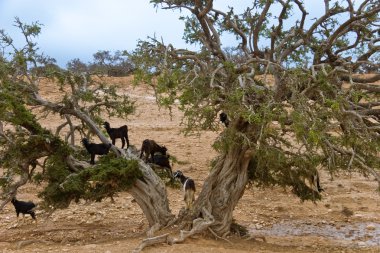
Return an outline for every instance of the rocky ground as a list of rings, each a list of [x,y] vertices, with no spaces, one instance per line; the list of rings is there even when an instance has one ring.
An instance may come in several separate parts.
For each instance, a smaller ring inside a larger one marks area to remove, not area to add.
[[[255,239],[245,240],[233,236],[224,240],[199,235],[186,241],[182,244],[170,246],[164,244],[145,249],[144,252],[219,252],[223,253],[238,252],[380,252],[380,195],[376,191],[377,183],[371,178],[364,178],[355,174],[340,174],[332,179],[326,173],[322,173],[321,178],[324,189],[323,200],[315,204],[308,202],[302,203],[287,190],[276,188],[269,189],[247,188],[245,193],[234,213],[234,217],[238,223],[247,227]],[[108,252],[131,252],[146,236],[147,222],[141,210],[128,193],[120,193],[115,199],[115,204],[108,199],[98,203],[72,203],[68,209],[56,211],[49,216],[41,210],[37,210],[38,224],[32,223],[29,216],[17,225],[16,216],[13,206],[9,203],[0,212],[0,252]],[[129,126],[131,143],[139,148],[144,139],[149,138],[167,146],[170,154],[183,163],[175,164],[173,170],[180,169],[195,180],[198,193],[209,170],[209,163],[215,154],[210,145],[216,139],[218,132],[205,132],[200,135],[183,136],[180,125],[181,113],[173,109],[173,116],[169,117],[169,112],[156,106],[153,91],[147,87],[140,86],[133,89],[130,78],[114,78],[108,80],[119,85],[120,91],[128,94],[137,101],[137,112],[126,121],[115,119],[106,119],[114,126],[125,124]],[[26,185],[19,190],[18,199],[40,201],[37,196],[40,187],[32,185]],[[176,215],[183,205],[181,190],[168,188],[171,209]],[[52,97],[60,95],[58,90],[46,84],[43,95]],[[52,128],[59,124],[59,117],[55,120],[42,120],[44,126]]]

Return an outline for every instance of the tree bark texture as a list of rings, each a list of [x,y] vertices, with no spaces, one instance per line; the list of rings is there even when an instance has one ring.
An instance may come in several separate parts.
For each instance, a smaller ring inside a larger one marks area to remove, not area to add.
[[[205,181],[203,188],[198,198],[195,203],[195,211],[200,214],[203,206],[213,216],[215,221],[210,227],[215,233],[223,237],[229,234],[231,225],[233,218],[233,211],[244,192],[248,179],[248,175],[247,170],[249,162],[252,157],[253,153],[246,145],[232,147],[222,156],[221,156]]]
[[[166,188],[164,183],[152,169],[149,165],[145,163],[141,160],[134,154],[128,148],[127,155],[127,159],[135,159],[139,160],[139,167],[143,174],[143,179],[137,179],[134,186],[128,192],[133,196],[137,203],[141,208],[149,223],[149,227],[157,226],[157,229],[167,225],[171,221],[174,219],[174,216],[169,208],[169,203],[168,201]]]

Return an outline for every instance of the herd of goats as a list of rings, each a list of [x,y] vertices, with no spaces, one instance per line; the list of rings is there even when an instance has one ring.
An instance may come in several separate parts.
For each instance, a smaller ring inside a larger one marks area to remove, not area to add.
[[[140,155],[140,159],[142,159],[144,154],[144,161],[148,163],[154,164],[164,168],[168,173],[171,179],[176,179],[180,181],[183,187],[184,195],[184,199],[187,209],[191,209],[195,198],[195,184],[194,180],[185,176],[179,169],[173,175],[169,160],[169,154],[167,154],[167,148],[158,144],[153,140],[145,139],[142,144]],[[126,124],[118,128],[111,128],[109,122],[104,122],[104,127],[112,141],[112,144],[96,143],[92,143],[86,138],[82,138],[82,143],[91,157],[90,163],[95,165],[95,155],[107,155],[112,145],[115,145],[117,139],[121,139],[122,143],[122,150],[127,143],[127,148],[129,147],[128,128]],[[16,214],[18,220],[20,212],[24,216],[27,214],[31,215],[32,219],[37,223],[36,215],[34,210],[37,205],[30,201],[29,202],[18,200],[14,196],[11,201],[15,208]],[[229,124],[229,120],[226,113],[222,112],[220,115],[220,120],[227,128]]]
[[[145,139],[142,143],[139,159],[143,159],[145,162],[160,166],[166,170],[168,175],[172,179],[178,179],[183,186],[184,194],[184,200],[186,204],[186,209],[191,209],[193,203],[195,199],[195,185],[194,180],[186,176],[179,170],[173,174],[169,159],[171,157],[167,153],[167,148],[158,144],[153,140],[149,139]],[[126,124],[118,128],[112,128],[108,122],[104,122],[104,127],[112,141],[112,146],[116,144],[116,139],[121,139],[122,143],[122,150],[124,147],[126,143],[129,148],[128,128]],[[82,143],[91,157],[90,163],[95,165],[95,156],[108,154],[111,147],[111,144],[97,143],[90,143],[87,138],[83,138]]]
[[[142,145],[139,157],[147,163],[155,165],[165,169],[171,180],[176,179],[180,181],[183,187],[184,196],[184,200],[186,204],[186,209],[191,211],[195,196],[195,185],[194,180],[186,176],[178,169],[173,175],[169,160],[169,154],[167,154],[167,148],[158,144],[153,140],[145,139],[142,144]],[[82,138],[82,143],[91,157],[90,163],[95,165],[95,155],[107,155],[112,145],[115,145],[116,139],[121,139],[122,143],[122,150],[127,143],[127,148],[130,146],[128,136],[128,128],[126,124],[118,128],[112,128],[108,122],[104,122],[104,127],[112,141],[112,144],[96,143],[90,143],[87,138]],[[15,208],[18,220],[20,212],[24,216],[28,214],[37,222],[34,210],[36,206],[32,201],[28,202],[17,200],[14,196],[11,201]],[[309,178],[307,178],[312,186],[316,187],[316,191],[321,192],[324,190],[320,187],[319,176],[317,172]],[[222,112],[219,116],[219,120],[228,128],[230,121],[226,113]]]

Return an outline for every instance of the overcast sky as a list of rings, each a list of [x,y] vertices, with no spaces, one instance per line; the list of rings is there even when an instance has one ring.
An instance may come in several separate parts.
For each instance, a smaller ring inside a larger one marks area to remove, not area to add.
[[[183,22],[178,20],[180,13],[169,10],[156,10],[148,0],[0,0],[0,29],[4,29],[10,35],[17,40],[21,40],[20,32],[14,28],[14,17],[19,17],[23,22],[30,23],[36,21],[43,24],[42,31],[37,40],[40,50],[49,56],[55,58],[60,66],[65,67],[68,61],[77,57],[86,63],[92,60],[92,55],[100,50],[108,50],[112,52],[119,50],[133,50],[137,43],[138,39],[145,39],[149,36],[163,37],[165,43],[171,43],[177,47],[185,48],[186,46],[182,40],[182,36],[184,27]],[[253,1],[245,0],[214,0],[214,7],[227,12],[227,5],[233,5],[238,13]],[[314,12],[323,11],[323,0],[307,0],[306,4],[319,6],[310,8]]]

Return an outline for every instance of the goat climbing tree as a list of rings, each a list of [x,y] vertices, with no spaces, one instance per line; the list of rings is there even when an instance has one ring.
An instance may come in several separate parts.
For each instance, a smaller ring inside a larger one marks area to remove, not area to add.
[[[185,26],[184,40],[200,50],[178,49],[155,38],[141,41],[132,55],[137,68],[135,75],[137,81],[150,82],[155,89],[160,104],[171,108],[179,100],[179,106],[184,112],[184,122],[189,131],[215,129],[219,112],[226,112],[231,121],[213,146],[219,153],[195,203],[193,217],[209,217],[203,222],[219,236],[230,234],[234,208],[243,194],[248,181],[263,186],[277,185],[291,188],[301,199],[317,200],[322,196],[304,181],[316,173],[317,168],[323,168],[333,173],[339,170],[354,171],[375,177],[379,183],[380,116],[379,101],[380,88],[379,60],[380,38],[379,1],[318,1],[323,13],[314,17],[306,1],[294,0],[253,1],[240,13],[236,13],[234,8],[216,9],[213,0],[196,1],[180,0],[152,0],[155,7],[165,10],[179,10]],[[236,37],[235,45],[223,49],[224,34],[232,34]]]
[[[40,53],[34,40],[41,30],[39,23],[25,24],[16,17],[15,24],[20,30],[25,39],[25,47],[18,48],[5,31],[0,30],[0,44],[8,54],[0,55],[0,163],[3,173],[0,182],[3,201],[0,205],[0,210],[16,193],[18,188],[29,182],[46,182],[45,187],[40,194],[46,205],[61,208],[67,207],[71,201],[80,199],[97,200],[110,196],[119,191],[129,191],[144,212],[150,225],[158,228],[168,224],[173,218],[169,208],[165,185],[149,166],[139,160],[130,150],[126,151],[113,146],[114,157],[100,161],[98,166],[90,167],[84,156],[80,154],[76,140],[86,137],[96,136],[104,143],[110,143],[99,127],[103,124],[102,115],[126,118],[134,109],[134,102],[124,95],[116,93],[116,87],[110,85],[100,76],[63,70],[56,66],[54,60]],[[50,85],[61,92],[59,97],[49,99],[42,94],[40,87]],[[60,122],[55,129],[45,129],[41,123],[44,119],[54,122]],[[37,166],[43,168],[42,172],[35,170]],[[89,180],[95,183],[90,185]]]

